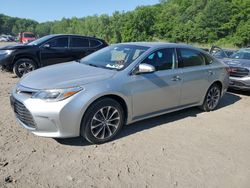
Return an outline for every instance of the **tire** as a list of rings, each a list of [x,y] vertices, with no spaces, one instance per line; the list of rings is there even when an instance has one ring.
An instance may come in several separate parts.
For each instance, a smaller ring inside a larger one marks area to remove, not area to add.
[[[81,126],[81,134],[85,139],[91,143],[96,144],[101,144],[109,141],[113,139],[119,132],[124,124],[124,112],[122,107],[117,101],[110,98],[104,98],[95,102],[89,107],[84,116]]]
[[[13,71],[18,77],[22,77],[23,75],[28,73],[36,69],[37,69],[37,65],[32,59],[24,58],[20,58],[22,59],[18,59],[15,63],[13,67]]]
[[[217,84],[213,84],[208,90],[204,100],[203,104],[200,108],[205,111],[207,112],[215,110],[219,103],[221,96],[221,87]]]

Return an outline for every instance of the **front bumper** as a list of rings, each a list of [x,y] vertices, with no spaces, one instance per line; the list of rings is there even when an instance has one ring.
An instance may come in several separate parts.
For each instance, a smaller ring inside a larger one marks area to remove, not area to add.
[[[12,65],[13,59],[14,57],[10,55],[0,55],[0,66],[4,69],[11,70],[12,68],[11,67],[11,63]]]
[[[44,137],[63,138],[72,137],[76,137],[80,135],[80,129],[81,121],[83,114],[86,109],[84,107],[84,101],[78,98],[81,94],[81,92],[69,98],[62,101],[56,102],[48,102],[38,99],[34,99],[30,96],[26,94],[19,94],[13,91],[11,97],[10,96],[11,105],[15,113],[16,117],[18,121],[23,127],[31,132],[36,135]],[[20,107],[16,103],[23,105],[20,113]],[[30,120],[34,122],[34,124],[29,124]]]
[[[241,90],[250,90],[250,76],[241,78],[235,77],[230,77],[229,88]]]

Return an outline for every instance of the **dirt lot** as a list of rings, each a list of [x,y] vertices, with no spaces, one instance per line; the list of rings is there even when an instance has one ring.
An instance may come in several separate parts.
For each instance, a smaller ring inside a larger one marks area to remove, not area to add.
[[[250,97],[250,93],[227,93],[222,100],[218,110],[210,113],[205,113],[196,108],[186,110],[162,116],[124,127],[121,133],[117,139],[109,143],[101,145],[90,145],[80,138],[58,140],[34,136],[19,126],[15,120],[14,115],[9,104],[9,92],[18,79],[12,74],[0,71],[0,107],[1,111],[0,122],[0,187],[116,187],[166,187],[173,188],[177,187],[222,188],[250,188],[250,182]]]

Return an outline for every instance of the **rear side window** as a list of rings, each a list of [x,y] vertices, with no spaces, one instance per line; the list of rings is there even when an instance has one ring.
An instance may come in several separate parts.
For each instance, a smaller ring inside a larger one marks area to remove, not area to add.
[[[180,52],[181,60],[179,63],[179,66],[180,68],[187,67],[197,66],[206,65],[206,60],[202,53],[198,51],[189,49],[180,49],[179,52]]]
[[[85,38],[81,37],[72,37],[71,40],[71,45],[69,46],[73,47],[77,47],[75,48],[80,47],[89,47],[89,40]]]
[[[68,37],[60,37],[62,38],[57,38],[48,42],[48,44],[51,46],[49,47],[60,48],[67,48],[68,46]]]
[[[156,68],[157,71],[161,70],[165,70],[172,69],[175,67],[175,61],[176,59],[175,50],[171,48],[168,48],[164,49],[158,50],[148,56],[142,63],[144,63],[152,65]]]
[[[101,42],[97,40],[91,39],[90,40],[90,47],[97,47],[101,45]]]

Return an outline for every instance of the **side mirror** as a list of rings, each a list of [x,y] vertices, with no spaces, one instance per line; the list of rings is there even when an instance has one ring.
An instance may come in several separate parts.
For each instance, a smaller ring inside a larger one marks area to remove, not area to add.
[[[48,49],[50,48],[50,44],[46,44],[42,47]]]
[[[136,72],[134,73],[137,74],[150,73],[155,72],[155,67],[151,65],[145,63],[141,63],[143,64],[140,64]]]

